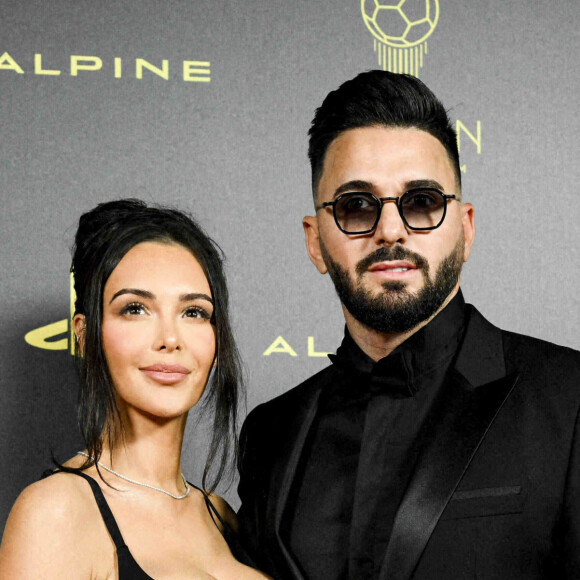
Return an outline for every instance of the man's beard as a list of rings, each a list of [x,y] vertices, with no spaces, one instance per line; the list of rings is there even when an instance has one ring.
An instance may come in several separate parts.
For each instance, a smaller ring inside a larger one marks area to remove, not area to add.
[[[429,275],[429,264],[425,258],[401,246],[380,248],[359,262],[356,268],[358,284],[354,284],[346,270],[332,259],[322,243],[321,248],[322,254],[337,293],[342,303],[354,318],[362,324],[377,331],[388,333],[407,332],[432,316],[437,312],[458,282],[463,263],[464,247],[464,240],[462,236],[451,253],[443,259],[433,279]],[[416,294],[406,290],[406,283],[399,281],[386,281],[382,284],[384,291],[376,295],[362,286],[361,281],[363,275],[374,262],[405,260],[411,262],[424,274],[424,285]]]

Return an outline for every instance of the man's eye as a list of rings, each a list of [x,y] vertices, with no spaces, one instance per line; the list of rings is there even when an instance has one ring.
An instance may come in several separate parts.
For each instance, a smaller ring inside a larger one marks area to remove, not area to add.
[[[141,315],[146,313],[146,310],[143,304],[137,303],[130,303],[125,305],[121,311],[121,315]]]
[[[409,195],[408,198],[403,200],[403,206],[407,209],[417,211],[429,211],[437,209],[442,205],[440,196],[436,194],[427,191],[425,192],[416,192]]]
[[[368,211],[373,208],[374,204],[372,202],[367,196],[363,195],[352,195],[345,198],[342,204],[342,210],[347,213],[352,213]]]
[[[193,306],[186,309],[184,313],[184,317],[192,318],[211,319],[211,315],[208,311],[201,307],[197,306]]]

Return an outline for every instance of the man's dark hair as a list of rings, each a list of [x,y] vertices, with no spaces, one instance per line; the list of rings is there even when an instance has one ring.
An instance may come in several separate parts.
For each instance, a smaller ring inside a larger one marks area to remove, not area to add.
[[[316,111],[309,133],[309,146],[308,155],[311,163],[313,195],[316,203],[317,191],[327,150],[332,141],[345,131],[351,129],[374,126],[409,128],[416,128],[425,131],[439,140],[445,148],[452,163],[459,189],[461,188],[461,175],[455,130],[451,125],[447,112],[440,101],[424,83],[413,76],[377,70],[372,70],[358,75],[354,78],[342,84],[337,90],[330,92]]]
[[[204,408],[213,412],[213,431],[203,477],[203,488],[213,490],[225,472],[232,447],[235,451],[237,410],[240,381],[240,363],[228,315],[228,294],[220,249],[187,214],[173,209],[147,206],[144,202],[132,198],[100,204],[81,216],[75,240],[71,270],[74,275],[74,286],[76,294],[75,314],[83,314],[85,318],[82,355],[77,343],[75,350],[80,369],[79,424],[89,457],[81,470],[98,461],[103,449],[103,438],[107,437],[110,446],[118,436],[122,436],[123,428],[115,397],[115,391],[102,343],[103,294],[106,282],[115,268],[130,249],[143,242],[155,242],[179,244],[191,252],[202,268],[210,286],[214,307],[212,321],[216,330],[216,363],[205,393]]]

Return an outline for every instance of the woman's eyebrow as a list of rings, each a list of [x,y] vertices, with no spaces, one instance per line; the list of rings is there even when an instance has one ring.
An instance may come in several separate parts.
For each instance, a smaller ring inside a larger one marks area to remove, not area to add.
[[[152,292],[140,289],[132,288],[123,288],[114,294],[109,303],[110,304],[118,297],[127,294],[131,294],[155,301],[156,297]],[[179,300],[182,302],[192,301],[198,299],[203,299],[209,302],[213,305],[213,301],[211,297],[204,293],[187,293],[179,296]]]
[[[187,293],[189,294],[184,294],[179,297],[180,301],[184,302],[199,299],[203,299],[209,302],[213,305],[213,301],[211,297],[204,293]]]
[[[110,304],[118,297],[125,294],[133,294],[139,296],[143,298],[151,299],[155,299],[155,295],[148,291],[140,289],[132,288],[123,288],[115,293],[111,299],[109,303]]]

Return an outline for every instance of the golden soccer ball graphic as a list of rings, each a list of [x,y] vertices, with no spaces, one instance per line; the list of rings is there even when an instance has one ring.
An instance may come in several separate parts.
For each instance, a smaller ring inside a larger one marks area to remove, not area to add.
[[[437,24],[439,16],[439,0],[361,0],[362,17],[367,27],[376,39],[385,44],[398,48],[409,48],[424,42],[431,35]]]

